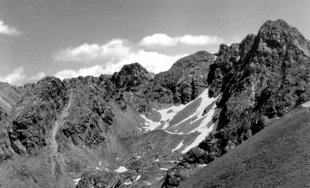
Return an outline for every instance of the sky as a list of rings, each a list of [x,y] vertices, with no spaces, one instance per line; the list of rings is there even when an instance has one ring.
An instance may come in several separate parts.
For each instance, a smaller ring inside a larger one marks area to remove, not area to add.
[[[220,44],[229,44],[241,41],[246,35],[251,33],[256,34],[263,23],[268,20],[283,19],[300,31],[306,38],[310,39],[310,0],[304,0],[217,0],[86,0],[0,0],[0,81],[7,82],[13,85],[22,85],[26,83],[35,82],[46,76],[55,76],[61,79],[89,75],[98,76],[102,74],[112,74],[126,64],[138,62],[149,71],[156,73],[168,70],[174,62],[180,58],[201,50],[205,50],[213,53],[217,52]]]

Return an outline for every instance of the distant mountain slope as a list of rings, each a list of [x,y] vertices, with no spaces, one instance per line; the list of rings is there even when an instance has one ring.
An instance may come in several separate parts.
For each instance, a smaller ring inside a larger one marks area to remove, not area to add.
[[[230,188],[267,187],[309,187],[310,165],[310,135],[310,113],[309,108],[298,107],[283,117],[277,122],[269,126],[230,152],[215,160],[199,171],[190,179],[179,186],[183,188],[193,187],[197,188],[213,188],[217,187]]]

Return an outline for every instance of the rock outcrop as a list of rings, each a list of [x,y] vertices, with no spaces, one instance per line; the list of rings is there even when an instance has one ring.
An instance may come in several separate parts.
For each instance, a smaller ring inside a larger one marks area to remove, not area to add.
[[[151,80],[155,76],[151,73],[150,73],[143,67],[138,63],[132,63],[134,64],[124,65],[122,68],[119,72],[114,73],[111,79],[115,84],[117,88],[121,88],[125,90],[134,90],[139,86],[142,84],[145,84]]]
[[[20,99],[22,95],[18,88],[10,85],[7,83],[0,82],[0,121],[2,120],[10,113],[12,109],[15,105]]]
[[[262,25],[256,37],[248,36],[239,46],[247,49],[240,48],[239,52],[248,52],[239,54],[239,60],[228,72],[221,87],[222,98],[218,106],[223,109],[219,118],[218,131],[213,137],[218,140],[213,145],[222,145],[221,154],[225,153],[231,148],[241,143],[248,138],[270,124],[275,119],[279,118],[297,106],[308,100],[310,96],[309,83],[310,55],[310,42],[303,37],[296,29],[290,26],[281,19],[276,21],[268,21]],[[213,140],[200,144],[203,147]],[[252,44],[251,48],[248,47]]]
[[[214,62],[215,56],[208,52],[204,51],[200,51],[192,55],[182,58],[175,63],[168,71],[160,73],[155,76],[154,80],[151,84],[151,89],[149,94],[150,98],[154,100],[160,104],[185,104],[193,100],[203,92],[208,86],[207,79],[210,65]]]
[[[51,77],[47,77],[39,82],[33,90],[24,97],[22,102],[17,106],[20,108],[15,108],[12,113],[14,116],[13,120],[9,124],[9,134],[12,145],[14,150],[19,153],[25,151],[29,154],[37,154],[37,152],[48,144],[48,140],[50,136],[48,133],[52,131],[55,120],[57,115],[68,101],[67,94],[67,89],[62,82],[58,79]]]

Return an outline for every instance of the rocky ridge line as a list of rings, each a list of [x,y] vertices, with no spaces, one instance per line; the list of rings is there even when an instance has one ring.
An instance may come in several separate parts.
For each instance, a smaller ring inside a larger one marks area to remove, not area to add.
[[[310,60],[309,56],[310,50],[310,42],[304,38],[297,29],[292,27],[282,20],[268,21],[263,24],[257,35],[249,35],[239,44],[232,44],[231,46],[221,45],[215,63],[210,66],[210,71],[208,79],[210,86],[210,96],[217,96],[221,94],[221,98],[218,103],[218,107],[221,111],[216,131],[205,139],[198,147],[193,149],[187,153],[182,161],[168,172],[163,187],[177,187],[180,183],[190,177],[198,164],[207,164],[238,146],[250,137],[277,120],[301,104],[310,99],[310,73]]]

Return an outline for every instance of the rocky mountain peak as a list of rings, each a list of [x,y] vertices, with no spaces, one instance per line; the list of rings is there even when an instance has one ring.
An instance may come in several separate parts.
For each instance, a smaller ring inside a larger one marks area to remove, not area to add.
[[[215,60],[215,58],[214,54],[211,53],[206,51],[199,51],[191,55],[184,57],[180,59],[176,62],[175,62],[171,68],[171,69],[180,68],[183,70],[191,66],[193,66],[197,64],[202,61],[209,62],[211,62]]]
[[[267,21],[263,24],[259,30],[258,35],[260,41],[260,45],[267,44],[269,47],[274,48],[283,48],[292,49],[297,48],[303,51],[303,53],[309,57],[310,55],[310,44],[308,40],[295,28],[289,25],[288,23],[281,19],[274,21]]]
[[[309,62],[309,41],[303,37],[299,31],[282,20],[275,21],[266,21],[261,27],[257,35],[249,35],[239,44],[233,44],[229,46],[224,44],[221,45],[215,62],[211,64],[208,78],[209,90],[209,95],[212,97],[221,96],[217,107],[222,110],[218,117],[218,123],[215,132],[207,137],[198,147],[198,152],[193,150],[187,154],[177,167],[169,171],[166,181],[168,187],[172,185],[170,182],[176,183],[182,171],[186,171],[183,163],[191,164],[194,159],[198,161],[202,158],[208,163],[221,156],[282,117],[301,104],[310,100],[309,73],[310,69]]]
[[[202,93],[207,86],[207,79],[209,71],[209,67],[214,61],[216,57],[215,55],[206,51],[200,51],[196,53],[182,58],[177,61],[173,65],[168,71],[162,72],[156,75],[152,84],[154,86],[151,92],[151,97],[157,101],[162,104],[185,104],[196,98],[196,97]]]
[[[120,88],[135,87],[140,85],[151,80],[153,78],[153,74],[150,73],[143,67],[138,63],[136,63],[138,62],[127,65],[124,65],[120,71],[120,72],[113,73],[112,80],[116,85],[116,86]]]

